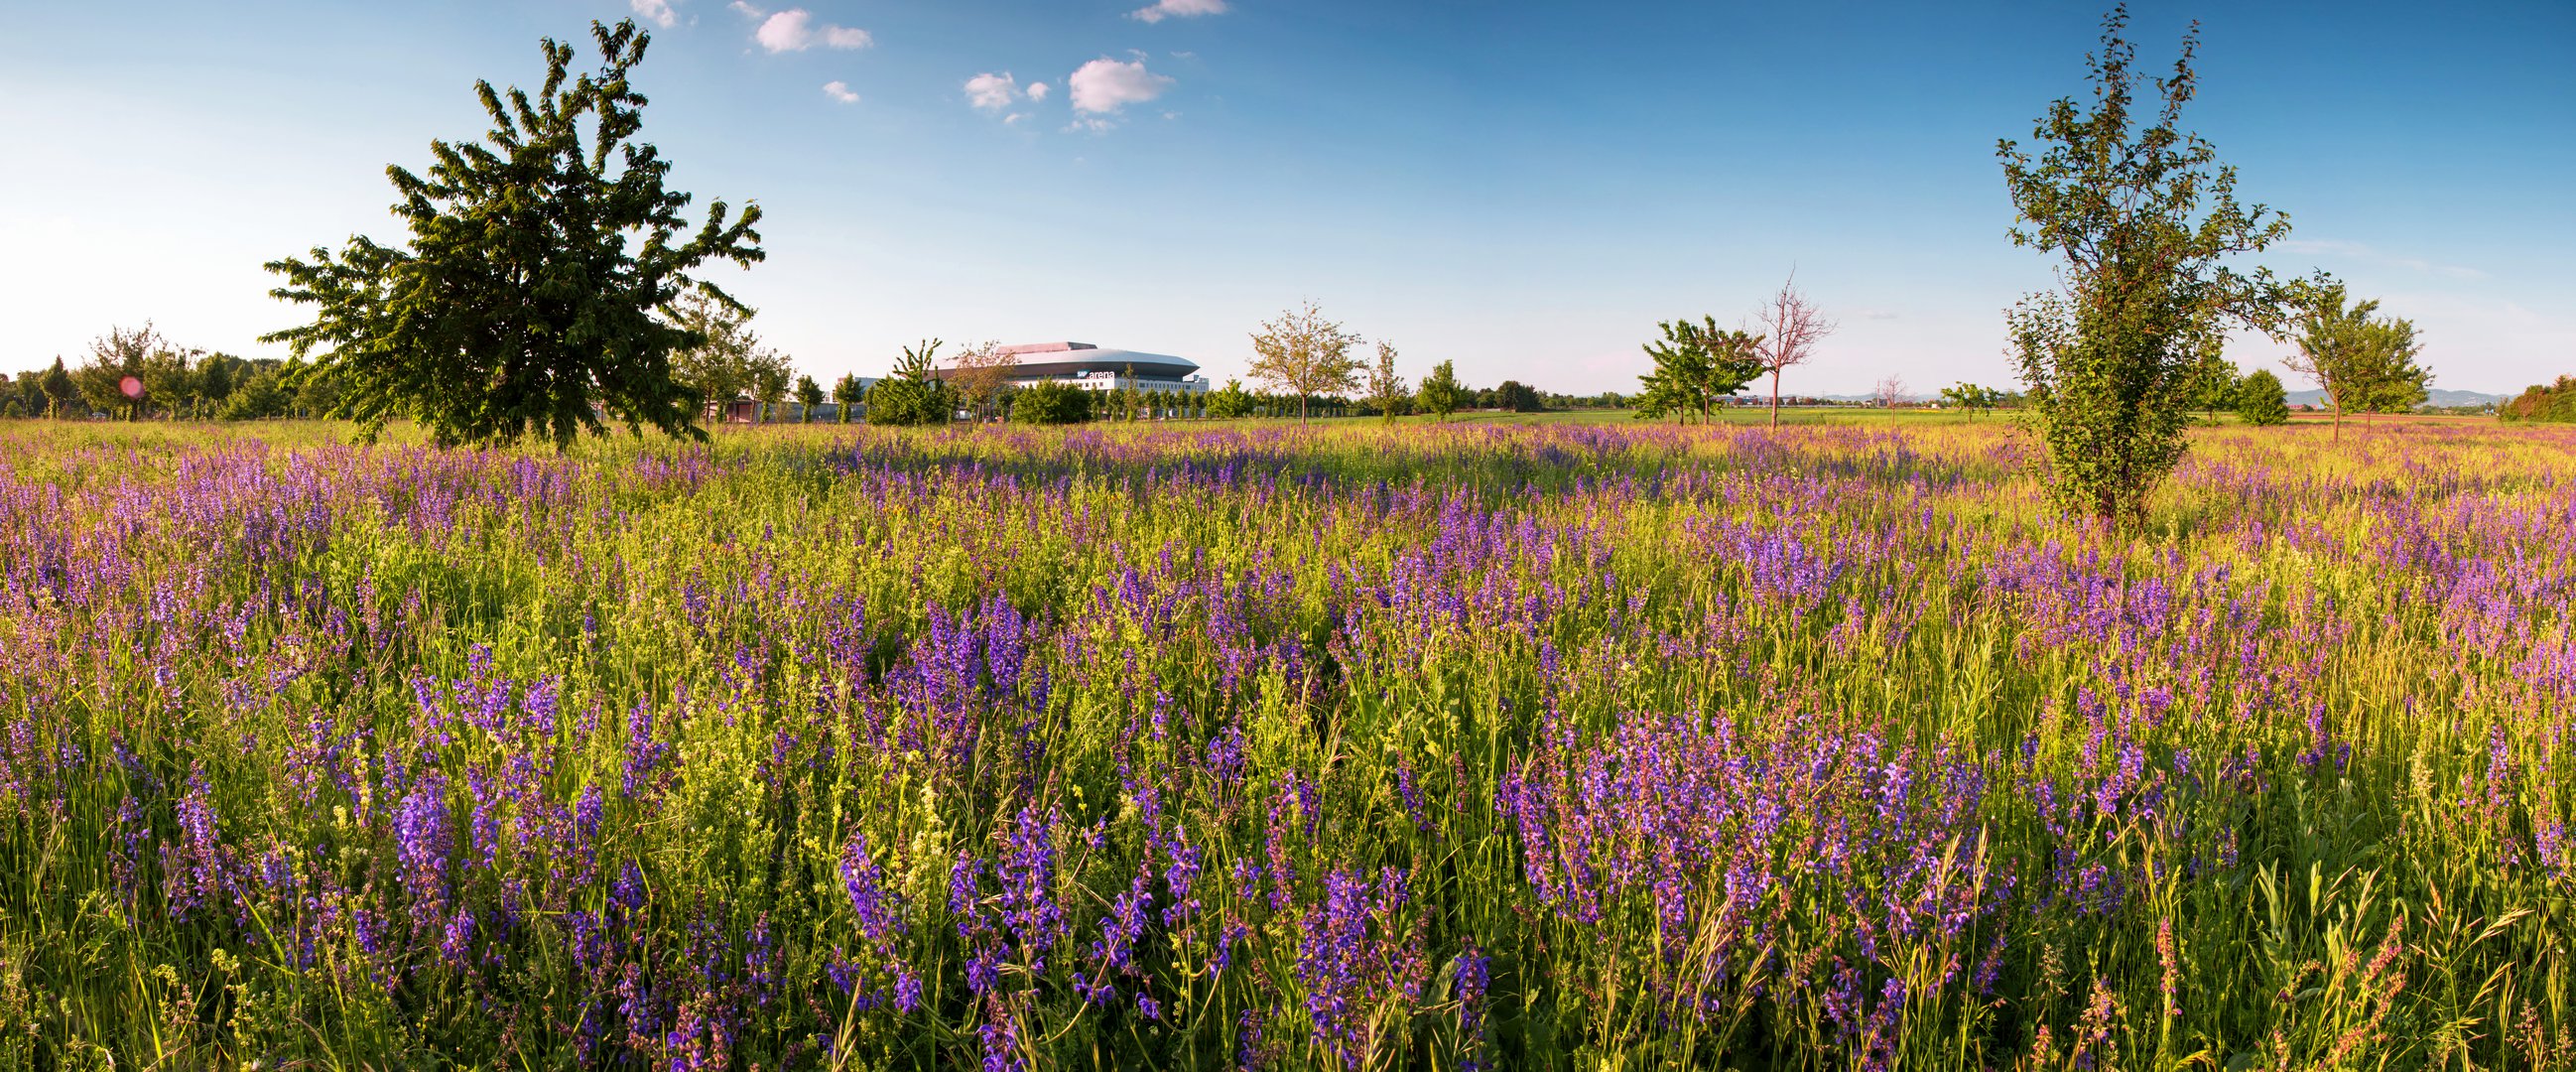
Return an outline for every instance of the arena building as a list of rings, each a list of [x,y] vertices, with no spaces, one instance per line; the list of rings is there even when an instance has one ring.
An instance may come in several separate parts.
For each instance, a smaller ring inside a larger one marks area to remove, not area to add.
[[[1093,391],[1117,391],[1133,386],[1137,391],[1200,394],[1211,390],[1207,378],[1196,374],[1200,366],[1181,357],[1101,347],[1080,342],[1052,342],[1001,347],[1003,353],[1013,355],[1018,362],[1009,368],[1008,385],[1022,388],[1047,381]],[[944,379],[956,374],[954,366],[935,369],[934,374]]]

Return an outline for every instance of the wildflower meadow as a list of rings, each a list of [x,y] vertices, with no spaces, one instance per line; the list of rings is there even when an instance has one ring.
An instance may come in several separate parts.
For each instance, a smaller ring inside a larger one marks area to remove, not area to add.
[[[564,452],[344,445],[326,424],[0,425],[0,1067],[53,1069],[1570,1068],[1842,1069],[2532,1068],[2576,1066],[2576,752],[2576,430],[2423,419],[2330,439],[2318,426],[2205,428],[2130,532],[2059,514],[2034,472],[2041,450],[2009,422],[1889,414],[1779,427],[1544,424],[756,429],[694,444],[591,440]]]

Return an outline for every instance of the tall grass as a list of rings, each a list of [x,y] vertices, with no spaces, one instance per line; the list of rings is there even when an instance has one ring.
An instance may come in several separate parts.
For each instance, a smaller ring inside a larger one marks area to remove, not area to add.
[[[1918,422],[1754,428],[1352,425],[1324,429],[768,430],[693,449],[618,441],[559,456],[336,446],[323,431],[0,426],[0,1057],[8,1067],[621,1068],[993,1067],[2482,1068],[2576,1065],[2569,954],[2576,677],[2576,433],[2404,426],[2333,446],[2305,430],[2207,430],[2140,537],[2114,540],[2050,513],[2008,428]]]

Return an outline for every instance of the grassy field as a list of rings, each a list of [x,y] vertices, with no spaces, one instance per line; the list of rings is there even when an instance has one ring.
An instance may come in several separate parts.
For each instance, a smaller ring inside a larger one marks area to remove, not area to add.
[[[1456,421],[899,431],[822,427],[727,432],[704,448],[614,440],[556,454],[342,446],[337,427],[0,424],[0,1068],[531,1068],[2552,1068],[2576,1066],[2576,852],[2566,828],[2576,809],[2576,433],[2463,423],[2203,430],[2139,536],[2114,539],[2051,512],[2010,422],[1927,413],[1797,413],[1774,435],[1758,411],[1691,428],[1580,414]]]

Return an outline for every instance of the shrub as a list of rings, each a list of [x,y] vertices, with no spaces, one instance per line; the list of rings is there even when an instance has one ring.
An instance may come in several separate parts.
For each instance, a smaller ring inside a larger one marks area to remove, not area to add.
[[[2576,377],[2562,376],[2553,384],[2531,386],[2519,396],[2499,407],[2498,419],[2508,422],[2536,421],[2541,422],[2576,423]]]
[[[2290,415],[2283,385],[2278,376],[2267,370],[2258,370],[2245,377],[2235,392],[2236,413],[2247,425],[2270,426],[2286,423]]]
[[[1092,418],[1093,392],[1050,381],[1031,385],[1016,392],[1011,408],[1011,417],[1015,422],[1031,424],[1069,424],[1086,422]]]

